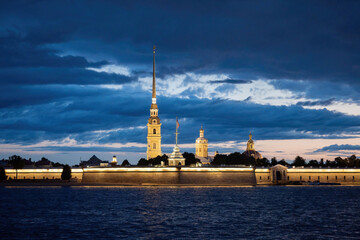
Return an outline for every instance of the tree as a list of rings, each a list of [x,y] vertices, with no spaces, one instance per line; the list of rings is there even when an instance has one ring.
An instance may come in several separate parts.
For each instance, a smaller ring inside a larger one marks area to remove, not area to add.
[[[277,162],[276,157],[273,157],[271,160],[271,165],[274,166],[278,164],[278,160]]]
[[[163,162],[164,162],[165,165],[168,165],[168,156],[164,154],[161,156],[157,156],[156,158],[152,158],[148,160],[148,164],[150,164],[154,166],[155,165],[160,165],[162,161]]]
[[[335,163],[337,167],[345,167],[349,164],[348,163],[347,159],[343,159],[340,157],[336,157],[335,159]]]
[[[16,155],[14,155],[10,157],[9,161],[13,167],[15,170],[16,168],[16,179],[18,179],[18,169],[22,169],[23,168],[25,164],[25,160],[21,157]]]
[[[266,158],[259,159],[261,158],[255,160],[255,166],[260,167],[268,167],[270,164],[269,160]]]
[[[61,179],[64,180],[70,180],[71,178],[71,167],[69,165],[65,165],[63,168],[63,171],[61,175]]]
[[[146,158],[141,158],[138,162],[137,166],[148,166],[149,164],[148,160],[144,159]]]
[[[185,165],[189,166],[189,165],[193,164],[197,164],[195,163],[200,162],[200,160],[196,158],[194,154],[192,153],[185,152],[184,151],[183,156],[185,159]]]
[[[286,166],[290,165],[283,159],[279,161],[278,160],[278,164],[285,166]]]
[[[295,166],[305,166],[306,164],[305,159],[299,156],[297,156],[294,161],[292,165]]]
[[[121,165],[122,167],[129,166],[130,166],[130,164],[128,160],[126,158],[122,163]]]
[[[211,164],[214,165],[224,165],[226,164],[227,156],[228,155],[221,154],[217,154],[214,158]]]
[[[319,167],[320,164],[319,163],[317,160],[310,160],[308,164],[308,166],[315,167]]]
[[[353,155],[347,158],[348,167],[351,167],[352,168],[356,166],[356,163],[357,159],[355,155]]]
[[[0,169],[0,181],[8,180],[7,179],[6,173],[4,167],[1,166]]]

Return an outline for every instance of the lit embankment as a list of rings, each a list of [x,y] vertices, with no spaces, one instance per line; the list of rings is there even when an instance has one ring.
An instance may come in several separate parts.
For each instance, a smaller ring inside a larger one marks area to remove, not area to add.
[[[34,168],[32,169],[18,169],[17,172],[17,178],[20,179],[61,179],[61,175],[63,170],[62,168]],[[79,168],[72,168],[71,170],[72,174],[72,178],[75,178],[81,181],[83,176],[83,169]],[[6,169],[6,174],[8,177],[8,179],[15,179],[16,177],[16,169]]]
[[[184,167],[180,168],[172,167],[163,167],[159,168],[151,167],[130,167],[128,168],[85,168],[83,175],[83,183],[109,183],[129,185],[193,185],[216,186],[244,186],[257,185],[253,168],[228,168],[204,167],[196,168]]]

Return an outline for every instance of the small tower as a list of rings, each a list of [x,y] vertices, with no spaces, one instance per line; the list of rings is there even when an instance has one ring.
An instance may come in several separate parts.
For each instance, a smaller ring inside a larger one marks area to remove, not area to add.
[[[249,138],[249,139],[247,143],[247,147],[246,151],[255,151],[254,142],[252,139],[252,135],[250,131]]]
[[[250,131],[249,138],[249,139],[247,143],[247,147],[245,152],[243,154],[249,157],[253,157],[255,159],[262,159],[262,155],[258,152],[255,149],[254,145],[254,141],[252,139],[252,135]]]
[[[200,134],[199,138],[196,139],[196,143],[195,145],[196,149],[195,153],[196,157],[200,157],[207,158],[208,156],[208,141],[204,136],[204,131],[201,125]]]
[[[111,166],[116,166],[117,164],[117,159],[115,155],[114,154],[111,164]]]
[[[180,149],[178,146],[178,134],[179,123],[177,118],[176,121],[176,134],[175,132],[176,138],[176,144],[171,155],[168,160],[169,162],[169,166],[181,166],[185,165],[185,159],[182,154],[181,155]]]
[[[155,68],[155,47],[154,45],[153,52],[153,76],[152,97],[152,102],[150,110],[150,116],[148,120],[147,129],[148,127],[147,144],[147,159],[154,158],[162,155],[161,150],[161,126],[160,119],[158,116],[158,107],[156,101],[156,89]]]

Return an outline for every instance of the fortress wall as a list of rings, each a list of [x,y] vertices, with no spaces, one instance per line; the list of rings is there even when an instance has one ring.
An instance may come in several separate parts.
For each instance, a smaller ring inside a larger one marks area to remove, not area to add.
[[[232,186],[247,186],[256,184],[255,174],[252,168],[191,168],[185,167],[178,169],[175,167],[166,167],[162,168],[90,168],[84,169],[83,183],[107,183],[135,185],[207,185],[209,186],[214,185],[223,186],[227,185]]]
[[[61,179],[61,175],[63,170],[62,168],[60,169],[51,168],[47,169],[18,169],[18,179]],[[80,182],[82,179],[83,173],[83,169],[72,169],[72,178],[77,178]],[[15,179],[16,177],[16,169],[5,169],[7,177],[10,178]]]
[[[273,184],[272,182],[271,173],[270,169],[266,168],[262,169],[262,168],[258,169],[255,169],[255,173],[256,181],[258,185],[266,185]]]
[[[360,184],[360,169],[318,169],[296,168],[291,168],[287,170],[288,181],[297,181],[314,182],[316,181],[328,183],[338,183],[351,185],[352,184]]]

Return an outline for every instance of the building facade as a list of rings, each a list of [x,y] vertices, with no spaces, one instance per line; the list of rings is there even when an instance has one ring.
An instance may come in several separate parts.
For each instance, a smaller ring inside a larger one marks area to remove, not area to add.
[[[208,141],[204,136],[204,130],[201,126],[200,133],[199,139],[198,137],[196,140],[196,145],[195,143],[196,150],[195,148],[196,156],[196,157],[201,158],[207,158],[208,156]]]
[[[154,45],[153,52],[153,76],[152,97],[152,103],[150,109],[150,116],[148,120],[147,126],[148,130],[147,141],[147,159],[154,158],[162,155],[161,148],[161,126],[160,119],[158,116],[158,107],[156,101],[156,88],[155,67],[155,47]]]

